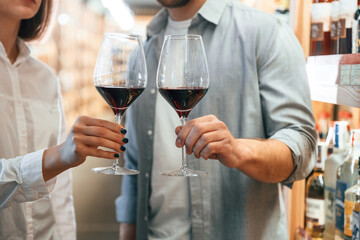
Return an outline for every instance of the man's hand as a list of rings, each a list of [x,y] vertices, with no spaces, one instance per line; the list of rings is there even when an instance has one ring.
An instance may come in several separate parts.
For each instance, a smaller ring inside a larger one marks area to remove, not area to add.
[[[231,168],[236,168],[251,177],[263,182],[280,182],[286,179],[293,172],[293,162],[290,149],[285,144],[278,140],[272,139],[268,140],[256,139],[238,139],[234,138],[225,124],[213,115],[208,115],[191,120],[183,126],[179,126],[174,130],[177,135],[176,146],[179,147],[185,146],[187,154],[194,154],[196,158],[213,159],[219,160],[225,166]]]
[[[225,123],[219,120],[214,115],[209,115],[201,117],[189,121],[182,129],[181,125],[174,130],[177,135],[176,146],[180,148],[185,145],[187,154],[194,154],[196,158],[212,159],[216,159],[229,168],[237,168],[237,162],[232,155],[234,150],[238,147],[236,140],[232,135],[225,124]]]
[[[119,240],[135,240],[136,238],[136,226],[135,224],[121,223],[120,222],[119,231]]]
[[[46,181],[54,177],[66,169],[80,165],[85,161],[87,156],[92,156],[101,158],[114,159],[118,157],[118,153],[125,150],[125,149],[122,145],[126,143],[127,139],[124,140],[124,133],[121,132],[121,125],[107,121],[84,116],[80,116],[76,121],[72,127],[65,142],[63,144],[48,148],[44,151],[43,158],[43,172],[44,180]],[[101,146],[112,150],[114,151],[106,151],[98,148]]]

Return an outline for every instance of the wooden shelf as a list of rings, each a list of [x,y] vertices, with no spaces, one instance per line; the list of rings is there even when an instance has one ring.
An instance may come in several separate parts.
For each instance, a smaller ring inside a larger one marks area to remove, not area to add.
[[[344,55],[312,56],[307,58],[307,70],[312,100],[360,108],[360,54],[346,54]]]

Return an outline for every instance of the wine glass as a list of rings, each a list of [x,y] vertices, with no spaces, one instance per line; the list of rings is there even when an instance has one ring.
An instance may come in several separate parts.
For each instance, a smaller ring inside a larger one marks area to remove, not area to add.
[[[126,110],[140,95],[145,89],[147,82],[147,72],[146,65],[142,43],[141,36],[134,34],[112,33],[105,33],[103,39],[96,63],[94,74],[94,83],[97,90],[111,108],[115,115],[116,123],[120,124],[123,116]],[[98,173],[102,173],[110,175],[134,175],[140,172],[130,169],[126,169],[119,166],[119,160],[117,157],[111,167],[103,167],[93,168],[92,171]]]
[[[190,112],[206,93],[209,86],[209,75],[206,57],[201,35],[186,34],[184,35],[169,35],[165,37],[160,57],[157,73],[157,86],[160,93],[170,105],[174,108],[180,119],[182,126],[184,126]],[[182,148],[182,168],[160,174],[167,176],[182,176],[186,177],[207,175],[208,173],[196,170],[189,169],[186,157],[185,147]]]

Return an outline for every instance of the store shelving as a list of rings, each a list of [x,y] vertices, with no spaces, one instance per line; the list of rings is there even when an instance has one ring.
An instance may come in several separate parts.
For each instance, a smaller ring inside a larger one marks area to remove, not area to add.
[[[308,57],[307,62],[307,70],[312,100],[317,101],[360,108],[360,54],[346,54],[342,55],[338,55],[316,56]]]

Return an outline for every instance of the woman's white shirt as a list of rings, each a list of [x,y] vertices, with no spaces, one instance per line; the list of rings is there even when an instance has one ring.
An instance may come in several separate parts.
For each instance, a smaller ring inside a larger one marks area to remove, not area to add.
[[[45,183],[42,173],[42,158],[44,149],[62,143],[66,136],[66,128],[62,105],[59,81],[49,67],[30,56],[30,50],[22,40],[18,39],[17,42],[20,53],[14,64],[10,63],[3,46],[0,41],[0,133],[0,239],[61,239],[67,240],[76,239],[75,218],[72,195],[71,176],[70,171],[66,171]]]

